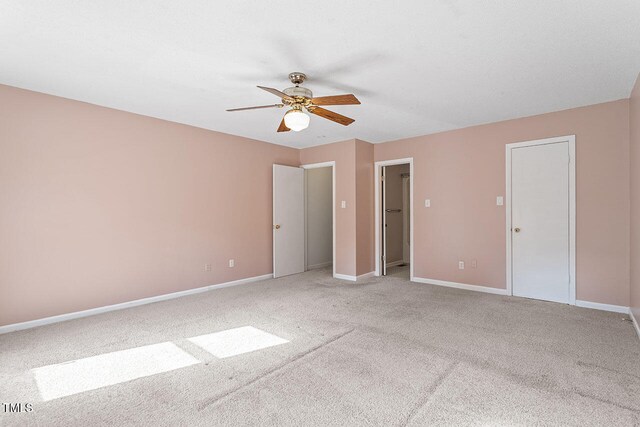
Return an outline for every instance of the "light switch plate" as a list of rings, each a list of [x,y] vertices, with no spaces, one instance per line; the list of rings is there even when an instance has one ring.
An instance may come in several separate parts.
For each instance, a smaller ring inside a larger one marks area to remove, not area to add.
[[[425,200],[424,204],[426,208],[429,208],[430,206],[430,199],[425,199]]]
[[[502,206],[504,205],[504,201],[503,196],[497,196],[496,201],[496,205],[498,206]]]

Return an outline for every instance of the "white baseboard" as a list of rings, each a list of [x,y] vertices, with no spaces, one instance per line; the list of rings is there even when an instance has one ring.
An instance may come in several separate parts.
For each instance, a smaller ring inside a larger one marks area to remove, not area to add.
[[[424,283],[467,290],[482,292],[500,295],[507,295],[506,289],[501,289],[483,286],[474,285],[430,279],[415,277],[411,280],[420,283]],[[576,306],[580,307],[620,313],[630,313],[629,307],[585,301],[581,300],[576,300]],[[636,329],[637,327],[637,321],[636,323]],[[636,321],[635,317],[633,320]]]
[[[344,280],[351,281],[355,281],[357,280],[356,276],[340,274],[336,273],[335,275],[334,273],[334,278]]]
[[[607,304],[593,302],[581,300],[577,300],[575,305],[579,307],[595,309],[605,311],[629,314],[629,307]]]
[[[200,293],[216,289],[245,284],[267,279],[272,278],[272,274],[262,275],[228,282],[175,292],[126,302],[69,313],[18,323],[2,326],[0,326],[0,334],[12,332],[65,321],[128,308],[163,301]]]
[[[332,265],[332,262],[331,261],[327,262],[318,264],[312,265],[307,266],[307,270],[313,270],[322,268],[327,267]]]
[[[632,309],[629,310],[629,315],[632,321],[636,331],[639,339],[640,337],[640,326],[637,319],[635,317]]]
[[[342,274],[337,274],[337,272],[334,276],[334,278],[343,280],[354,281],[362,280],[371,277],[375,276],[375,272],[372,271],[359,276],[346,275]]]
[[[404,261],[403,260],[400,260],[392,262],[386,264],[387,269],[388,268],[392,267],[397,266],[404,263]]]
[[[507,289],[502,289],[484,286],[466,284],[446,281],[416,277],[413,277],[412,281],[415,282],[435,285],[473,291],[487,293],[501,295],[507,295]]]

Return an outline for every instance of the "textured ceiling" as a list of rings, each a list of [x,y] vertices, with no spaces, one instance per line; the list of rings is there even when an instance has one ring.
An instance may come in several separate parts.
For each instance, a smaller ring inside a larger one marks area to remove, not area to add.
[[[232,1],[132,1],[110,0],[76,1],[0,0],[0,83],[284,145],[303,147],[353,138],[379,142],[586,105],[628,97],[640,67],[640,1],[547,0],[537,1],[364,1],[291,2],[268,0]],[[331,108],[357,120],[348,128],[314,116],[308,129],[302,132],[275,133],[284,110],[277,109],[227,113],[226,108],[276,103],[279,99],[254,87],[258,84],[282,89],[290,86],[286,75],[293,70],[308,73],[306,85],[317,96],[354,92],[363,105]]]

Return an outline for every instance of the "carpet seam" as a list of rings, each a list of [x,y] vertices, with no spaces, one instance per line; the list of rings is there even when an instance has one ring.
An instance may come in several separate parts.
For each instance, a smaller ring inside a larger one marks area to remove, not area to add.
[[[199,412],[209,407],[218,403],[235,394],[241,390],[259,381],[276,373],[287,366],[300,360],[310,355],[316,351],[341,339],[354,331],[355,331],[355,328],[336,336],[308,350],[293,357],[271,369],[270,369],[254,378],[248,382],[241,385],[225,393],[220,396],[202,403],[197,407]]]
[[[443,383],[460,364],[462,362],[454,362],[437,378],[435,383],[426,391],[426,398],[421,399],[418,404],[411,410],[407,416],[404,421],[399,424],[400,427],[404,427],[408,425],[421,409],[428,404],[431,398],[437,390]]]

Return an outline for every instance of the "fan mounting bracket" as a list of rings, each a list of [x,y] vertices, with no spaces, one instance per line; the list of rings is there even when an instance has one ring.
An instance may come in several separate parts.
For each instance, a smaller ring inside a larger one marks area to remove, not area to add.
[[[300,72],[293,72],[288,75],[290,81],[295,85],[299,85],[303,83],[306,79],[307,77],[304,73]]]

